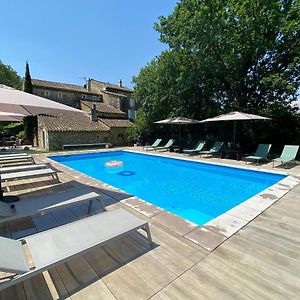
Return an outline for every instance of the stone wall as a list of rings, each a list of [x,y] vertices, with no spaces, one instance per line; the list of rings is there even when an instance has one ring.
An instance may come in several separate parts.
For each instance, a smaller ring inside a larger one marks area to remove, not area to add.
[[[51,89],[33,87],[33,94],[64,104],[77,108],[79,108],[79,101],[82,100],[86,100],[97,101],[101,100],[101,96],[96,94],[95,95],[88,93],[85,94],[80,92],[75,92]]]
[[[125,136],[126,128],[111,128],[110,132],[49,132],[44,129],[40,127],[37,135],[38,145],[39,149],[48,151],[61,150],[64,144],[90,144],[106,142],[104,143],[110,143],[114,146],[122,146],[126,145],[126,140]]]
[[[49,146],[49,151],[57,150],[61,150],[63,145],[66,144],[92,144],[97,143],[108,142],[108,132],[49,132],[48,134]]]

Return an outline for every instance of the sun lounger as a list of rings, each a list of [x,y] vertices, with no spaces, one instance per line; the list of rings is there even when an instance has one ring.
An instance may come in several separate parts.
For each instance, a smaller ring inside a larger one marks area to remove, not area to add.
[[[21,165],[5,167],[0,168],[0,174],[16,172],[32,170],[42,169],[47,168],[47,165],[45,164],[33,164],[31,165]]]
[[[16,240],[0,237],[0,250],[2,254],[0,257],[0,271],[7,272],[14,275],[0,280],[0,290],[16,284],[76,257],[84,254],[115,239],[123,236],[140,229],[144,229],[147,233],[150,246],[152,242],[149,227],[147,221],[142,220],[123,209],[117,209],[117,210],[101,213],[61,226],[29,236],[23,239]],[[25,244],[30,252],[34,266],[32,269],[28,264],[29,260],[24,253]]]
[[[278,162],[285,165],[287,168],[287,163],[290,162],[294,162],[295,164],[295,160],[299,149],[299,146],[295,145],[285,145],[283,150],[281,156],[278,158],[273,159],[273,168],[274,166],[274,162]]]
[[[0,158],[6,157],[10,157],[23,156],[28,156],[28,154],[26,153],[11,153],[9,154],[0,154]]]
[[[39,214],[47,211],[53,209],[69,205],[77,204],[88,201],[90,202],[89,209],[89,213],[91,209],[92,201],[101,197],[99,194],[83,188],[74,188],[67,191],[59,192],[54,193],[50,195],[38,196],[26,199],[21,200],[13,203],[7,203],[0,201],[0,223],[14,220],[33,215]]]
[[[158,146],[162,140],[163,139],[156,139],[156,141],[151,145],[144,146],[143,149],[148,150],[154,150],[157,146],[158,148]]]
[[[213,155],[219,153],[224,144],[224,142],[220,142],[218,141],[216,142],[215,142],[211,149],[207,151],[200,151],[197,153],[201,156],[202,155]]]
[[[164,146],[153,148],[156,150],[167,150],[173,145],[175,141],[174,139],[170,139]]]
[[[199,142],[194,149],[184,149],[183,152],[185,154],[195,154],[201,151],[202,151],[203,147],[204,148],[206,141],[199,141]]]
[[[38,177],[51,176],[54,178],[52,179],[58,179],[57,172],[56,170],[53,170],[49,168],[45,168],[47,169],[34,170],[17,172],[11,173],[1,174],[1,179],[2,181],[19,180],[30,178]]]
[[[1,154],[0,159],[0,163],[12,162],[23,161],[30,161],[34,163],[33,157],[29,155],[19,155],[7,156],[3,155],[3,157]]]
[[[249,156],[245,157],[246,165],[247,163],[247,161],[256,161],[256,165],[258,165],[258,162],[262,160],[267,160],[267,156],[269,152],[272,145],[273,144],[259,144],[259,145],[256,151],[253,156]]]

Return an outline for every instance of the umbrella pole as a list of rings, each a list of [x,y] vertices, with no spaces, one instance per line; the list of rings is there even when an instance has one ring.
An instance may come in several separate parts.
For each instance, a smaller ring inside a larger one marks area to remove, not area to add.
[[[179,123],[179,153],[181,150],[181,126]]]
[[[234,121],[234,129],[233,144],[235,150],[236,144],[236,121]]]

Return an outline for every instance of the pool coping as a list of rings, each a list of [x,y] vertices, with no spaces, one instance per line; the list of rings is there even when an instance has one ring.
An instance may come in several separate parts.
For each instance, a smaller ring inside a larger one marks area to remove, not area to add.
[[[119,200],[119,202],[141,214],[147,218],[164,226],[183,237],[189,240],[203,248],[211,252],[229,238],[236,233],[280,199],[293,188],[300,183],[300,178],[295,175],[286,172],[274,171],[266,169],[255,169],[255,168],[231,165],[227,163],[204,162],[191,159],[187,157],[173,157],[159,153],[150,153],[139,151],[124,149],[126,150],[107,150],[96,153],[101,153],[117,151],[124,151],[141,154],[188,161],[221,166],[226,166],[232,168],[251,170],[258,172],[264,172],[282,175],[288,175],[275,184],[229,210],[201,226],[176,215],[164,209],[154,205],[140,198],[133,196],[122,190],[76,170],[70,167],[64,165],[57,161],[53,160],[47,155],[48,159],[62,166],[100,183],[104,186],[128,195],[128,198]]]

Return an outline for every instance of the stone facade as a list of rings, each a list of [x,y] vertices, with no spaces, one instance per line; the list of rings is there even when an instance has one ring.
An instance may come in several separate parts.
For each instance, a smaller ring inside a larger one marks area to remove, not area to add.
[[[123,87],[121,81],[116,85],[99,81],[89,78],[84,86],[41,80],[34,79],[32,80],[33,88],[33,93],[36,95],[77,108],[80,108],[80,101],[98,101],[108,105],[110,105],[126,113],[128,119],[135,119],[136,113],[136,103],[133,97],[133,90],[126,87]]]
[[[44,128],[38,131],[38,139],[39,149],[49,151],[61,150],[64,144],[74,144],[78,143],[83,144],[90,144],[101,143],[103,142],[112,144],[114,146],[124,146],[126,143],[126,139],[125,134],[126,128],[113,128],[108,132],[82,132],[84,131],[76,132],[54,132],[48,131]]]
[[[132,90],[122,86],[122,82],[120,80],[118,85],[107,83],[102,82],[92,79],[87,79],[87,85],[86,83],[87,90],[93,93],[97,93],[102,94],[103,103],[113,106],[119,109],[127,114],[128,119],[135,119],[136,113],[136,103],[133,97],[133,92]]]
[[[92,144],[96,143],[109,142],[108,139],[108,132],[86,132],[80,131],[82,132],[48,132],[48,150],[46,147],[46,150],[50,151],[57,150],[61,150],[63,145],[66,144],[74,144],[78,143],[79,140],[81,144]]]

